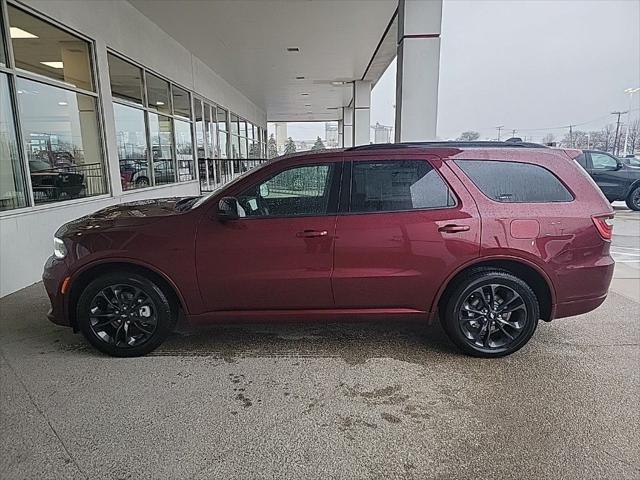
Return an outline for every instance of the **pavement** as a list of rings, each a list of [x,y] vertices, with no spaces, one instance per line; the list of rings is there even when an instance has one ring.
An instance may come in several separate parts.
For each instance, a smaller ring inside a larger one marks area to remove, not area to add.
[[[640,327],[640,214],[617,208],[612,252],[618,262],[611,291],[604,305],[589,314],[542,324],[528,345],[512,356],[497,360],[475,359],[458,354],[437,325],[393,324],[216,327],[174,334],[159,350],[144,358],[118,359],[98,354],[78,335],[46,321],[47,299],[40,283],[0,300],[0,479],[146,479],[236,479],[474,479],[478,478],[593,479],[640,479]]]

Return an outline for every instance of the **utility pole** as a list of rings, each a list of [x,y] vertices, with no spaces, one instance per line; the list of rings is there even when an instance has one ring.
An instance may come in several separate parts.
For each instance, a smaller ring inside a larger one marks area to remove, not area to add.
[[[517,131],[518,130],[514,129],[512,131],[512,138],[516,136],[515,135]]]
[[[616,131],[614,139],[613,152],[614,155],[617,155],[618,141],[618,137],[620,125],[620,119],[621,115],[627,113],[627,112],[616,111],[611,113],[613,115],[617,115],[617,120]]]
[[[631,124],[631,112],[633,104],[632,103],[633,94],[639,92],[640,92],[640,87],[635,88],[629,88],[625,89],[625,93],[629,94],[630,99],[629,102],[629,108],[627,112],[627,125],[625,138],[624,149],[623,155],[626,156],[627,154],[629,131]]]
[[[497,132],[497,141],[500,141],[501,137],[501,131],[504,127],[504,125],[499,125],[501,126],[496,126]]]
[[[569,130],[570,142],[572,149],[574,146],[572,125],[569,125]]]

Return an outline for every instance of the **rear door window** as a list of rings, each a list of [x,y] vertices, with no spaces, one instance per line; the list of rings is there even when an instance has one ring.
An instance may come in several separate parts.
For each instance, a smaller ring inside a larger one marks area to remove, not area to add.
[[[569,202],[573,200],[573,196],[556,176],[548,170],[540,166],[525,163],[502,161],[474,160],[455,160],[456,164],[486,196],[498,202],[511,203],[534,203],[557,202]]]
[[[590,153],[593,169],[602,170],[616,170],[618,164],[617,160],[613,157],[609,155],[602,153],[594,152]]]
[[[386,160],[384,161],[358,161],[353,163],[351,191],[350,212],[358,212],[403,211],[417,209],[425,209],[450,207],[455,205],[455,201],[447,185],[430,163],[423,160],[404,160],[396,161]]]

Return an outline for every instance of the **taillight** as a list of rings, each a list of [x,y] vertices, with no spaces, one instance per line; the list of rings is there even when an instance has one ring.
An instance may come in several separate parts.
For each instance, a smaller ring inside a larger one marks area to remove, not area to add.
[[[603,215],[598,215],[592,216],[593,223],[601,236],[604,240],[611,240],[612,236],[613,226],[613,221],[614,215],[610,214]]]

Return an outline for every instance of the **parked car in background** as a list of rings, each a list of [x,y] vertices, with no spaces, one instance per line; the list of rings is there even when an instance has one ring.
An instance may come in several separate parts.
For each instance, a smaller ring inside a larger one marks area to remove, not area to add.
[[[627,165],[631,167],[640,168],[640,158],[636,156],[632,155],[628,155],[620,158],[621,161]]]
[[[625,201],[628,207],[635,211],[640,211],[640,169],[636,168],[628,163],[608,153],[595,150],[583,150],[576,160],[589,174],[600,188],[606,197],[610,202],[617,201]]]
[[[29,160],[30,177],[33,190],[37,199],[48,200],[56,200],[65,196],[73,198],[79,196],[85,187],[83,174],[72,171],[72,169],[67,167],[53,167],[49,164],[41,160]]]
[[[50,320],[80,330],[97,349],[115,356],[140,356],[160,346],[182,314],[191,323],[275,321],[308,319],[340,321],[376,318],[412,318],[426,322],[438,317],[449,337],[462,351],[475,356],[496,357],[513,353],[528,342],[541,319],[547,321],[592,311],[605,300],[615,264],[609,254],[614,210],[581,167],[565,151],[536,146],[487,142],[374,145],[284,157],[261,165],[205,197],[148,200],[112,206],[62,226],[54,236],[54,253],[45,265],[43,280],[51,302]]]

